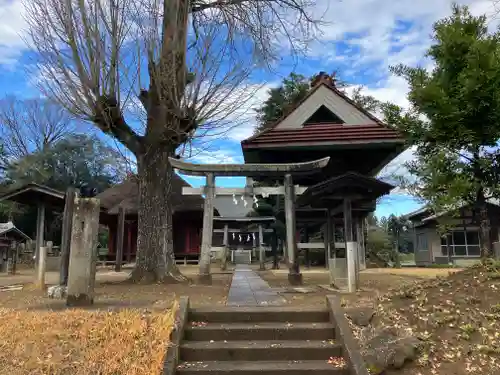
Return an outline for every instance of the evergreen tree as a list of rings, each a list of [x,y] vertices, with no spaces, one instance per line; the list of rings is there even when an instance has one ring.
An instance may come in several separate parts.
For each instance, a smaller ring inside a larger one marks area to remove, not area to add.
[[[485,258],[491,255],[490,225],[487,213],[487,198],[500,196],[500,155],[497,144],[500,137],[500,31],[488,32],[486,16],[471,16],[468,8],[455,5],[451,16],[437,22],[434,26],[434,43],[429,49],[427,55],[433,60],[434,68],[430,72],[420,67],[416,68],[400,65],[392,68],[394,73],[406,79],[410,87],[408,98],[412,108],[406,112],[394,105],[384,104],[385,120],[394,125],[407,136],[411,145],[416,147],[416,160],[408,165],[410,172],[418,178],[413,182],[406,181],[406,185],[413,193],[427,201],[435,212],[451,211],[456,212],[464,205],[473,205],[480,228],[481,256]]]

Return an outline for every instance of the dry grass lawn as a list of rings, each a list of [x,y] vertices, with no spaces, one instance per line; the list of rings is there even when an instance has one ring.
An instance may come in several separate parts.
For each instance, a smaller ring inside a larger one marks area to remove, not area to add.
[[[6,309],[0,309],[0,335],[2,339],[0,343],[0,374],[16,375],[21,374],[80,375],[97,374],[106,375],[125,374],[129,375],[160,374],[163,364],[163,360],[168,341],[174,322],[173,312],[176,307],[175,303],[171,308],[160,313],[147,314],[137,310],[125,310],[116,312],[98,311],[87,311],[79,309],[62,311],[33,311]]]
[[[188,295],[192,306],[225,304],[232,273],[213,274],[213,286],[197,285],[195,275],[197,269],[193,267],[183,267],[183,272],[193,280],[191,284],[159,285],[136,285],[123,282],[128,274],[114,275],[107,271],[101,271],[97,278],[95,303],[91,308],[83,309],[66,308],[64,301],[47,298],[43,292],[28,284],[21,290],[0,292],[0,375],[86,375],[90,374],[109,375],[125,374],[130,375],[141,374],[156,375],[161,373],[163,359],[172,325],[177,296]],[[26,272],[17,278],[11,277],[10,284],[25,284],[28,277]],[[5,279],[3,285],[9,285]]]
[[[347,301],[368,301],[375,300],[386,293],[392,288],[400,287],[414,283],[416,281],[423,281],[439,277],[443,277],[459,270],[455,269],[434,269],[414,268],[394,269],[382,268],[380,269],[368,269],[360,273],[360,291],[354,294],[343,294],[341,297]],[[320,306],[325,304],[325,297],[329,294],[335,294],[334,292],[320,288],[319,285],[328,285],[330,282],[328,271],[323,268],[311,268],[310,270],[302,269],[303,279],[303,286],[313,288],[314,292],[304,293],[294,293],[286,292],[281,294],[290,305],[314,306]],[[279,270],[269,270],[259,272],[259,275],[268,282],[271,287],[280,288],[285,288],[289,287],[287,276],[287,270],[283,267]]]
[[[114,308],[143,308],[159,310],[169,307],[178,296],[184,295],[189,296],[191,305],[196,306],[211,304],[219,305],[225,304],[228,290],[230,286],[232,275],[231,271],[224,273],[217,273],[217,269],[213,269],[213,285],[198,285],[196,281],[197,267],[181,267],[182,272],[193,280],[188,284],[167,284],[137,285],[124,282],[128,276],[128,272],[117,273],[106,270],[101,270],[96,277],[95,295],[96,293],[94,308]],[[8,291],[0,291],[0,308],[7,308],[37,310],[62,310],[66,309],[64,301],[47,298],[44,293],[35,289],[32,284],[26,284],[22,290]],[[29,276],[25,273],[18,277],[10,275],[10,284],[26,283]],[[48,284],[55,284],[58,278],[48,274]],[[33,275],[28,279],[33,281]]]

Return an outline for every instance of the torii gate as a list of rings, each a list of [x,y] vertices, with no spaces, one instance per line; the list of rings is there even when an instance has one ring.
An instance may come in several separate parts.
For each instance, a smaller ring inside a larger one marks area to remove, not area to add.
[[[168,159],[172,166],[187,175],[206,177],[206,187],[198,188],[183,187],[183,195],[205,195],[199,278],[201,282],[211,283],[210,263],[213,229],[214,195],[285,195],[286,242],[288,254],[289,282],[294,285],[302,283],[302,276],[300,272],[297,256],[297,246],[295,234],[296,229],[295,212],[295,196],[303,193],[307,188],[293,185],[293,176],[302,176],[316,173],[328,164],[330,157],[307,162],[293,163],[259,164],[199,164],[189,163],[172,157]],[[247,186],[243,188],[215,188],[215,176],[241,176],[249,178],[260,177],[283,179],[283,186],[275,187],[259,187]]]

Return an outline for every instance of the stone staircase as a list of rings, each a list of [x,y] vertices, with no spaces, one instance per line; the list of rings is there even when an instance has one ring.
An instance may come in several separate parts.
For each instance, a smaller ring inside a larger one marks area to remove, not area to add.
[[[352,361],[346,357],[347,366],[339,367],[338,363],[340,358],[346,355],[346,348],[336,335],[337,327],[331,320],[331,310],[326,308],[322,309],[302,309],[277,307],[225,307],[205,309],[188,309],[181,340],[177,350],[176,375],[302,375],[312,371],[317,375],[366,374],[362,372],[357,372],[349,365]]]

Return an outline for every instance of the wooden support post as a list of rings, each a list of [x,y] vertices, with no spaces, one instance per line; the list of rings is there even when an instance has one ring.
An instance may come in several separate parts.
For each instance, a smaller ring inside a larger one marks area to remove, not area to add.
[[[11,241],[10,252],[10,253],[8,257],[8,261],[10,261],[10,269],[8,269],[9,273],[13,275],[16,273],[17,255],[17,247],[18,249],[17,243],[13,241],[12,243]]]
[[[131,224],[132,223],[128,222],[126,228],[127,226],[127,257],[126,255],[127,263],[129,263],[130,264],[132,260],[132,235]]]
[[[62,286],[67,286],[71,241],[72,221],[74,213],[74,203],[77,196],[77,192],[75,188],[71,187],[67,189],[65,196],[65,205],[63,213],[62,232],[60,254],[61,258],[60,269],[60,275],[59,284]]]
[[[255,259],[256,257],[257,240],[255,236],[255,233],[253,233],[252,240],[252,258]]]
[[[45,282],[46,265],[47,251],[47,247],[43,246],[39,248],[38,255],[37,277],[37,287],[43,291],[46,287]]]
[[[202,239],[201,250],[199,265],[199,280],[201,283],[210,284],[212,280],[210,271],[212,239],[213,235],[213,223],[214,201],[215,181],[215,177],[213,173],[207,173],[206,178],[205,192]]]
[[[326,215],[327,215],[326,220],[326,227],[325,229],[326,235],[325,235],[327,243],[326,242],[325,254],[326,268],[330,269],[330,260],[332,257],[332,242],[335,242],[334,236],[336,235],[333,232],[332,218],[330,210],[327,210]]]
[[[357,254],[358,266],[358,286],[359,284],[359,271],[364,270],[366,267],[365,251],[364,230],[364,218],[360,217],[359,218],[357,222],[357,236],[358,250]]]
[[[260,270],[265,270],[265,255],[263,243],[264,232],[263,231],[262,224],[259,224],[259,233],[258,231],[259,239],[259,256]]]
[[[123,252],[125,233],[125,221],[126,213],[124,208],[120,206],[118,213],[117,234],[116,245],[116,249],[115,254],[116,252],[115,271],[120,272],[122,267],[123,257]]]
[[[73,221],[68,283],[67,290],[67,306],[76,306],[89,305],[93,304],[97,257],[97,252],[99,221],[100,205],[99,200],[94,198],[76,198]]]
[[[357,290],[356,279],[356,254],[355,250],[356,244],[353,240],[352,206],[350,198],[345,198],[343,203],[344,225],[344,234],[346,247],[347,269],[348,292],[354,292]]]
[[[279,269],[279,265],[278,248],[278,239],[276,231],[273,231],[272,238],[271,236],[272,240],[271,244],[273,259],[273,269]]]
[[[221,270],[224,271],[227,269],[227,254],[229,246],[229,241],[228,237],[229,235],[229,231],[228,224],[224,224],[223,244],[223,250],[221,258]]]
[[[35,267],[38,267],[39,259],[39,252],[41,247],[44,246],[44,240],[45,218],[45,203],[39,203],[37,207],[36,239],[35,252]]]
[[[355,245],[354,249],[355,251],[354,255],[355,263],[355,271],[356,285],[356,289],[359,285],[360,281],[359,277],[360,265],[360,248],[361,244],[359,234],[359,225],[360,223],[358,218],[355,218],[357,219],[353,221],[355,225],[353,229],[353,233],[357,234],[355,236]]]
[[[310,250],[311,249],[307,248],[305,250],[305,266],[309,269],[311,265],[310,258]],[[304,229],[304,241],[305,243],[309,243],[309,234],[308,229],[306,226]]]
[[[288,256],[288,263],[289,269],[288,280],[291,285],[298,285],[302,283],[302,276],[299,269],[298,256],[297,257],[298,248],[296,242],[296,232],[295,209],[295,198],[294,187],[291,174],[286,174],[284,179],[285,195],[285,209],[286,229],[286,233]]]

